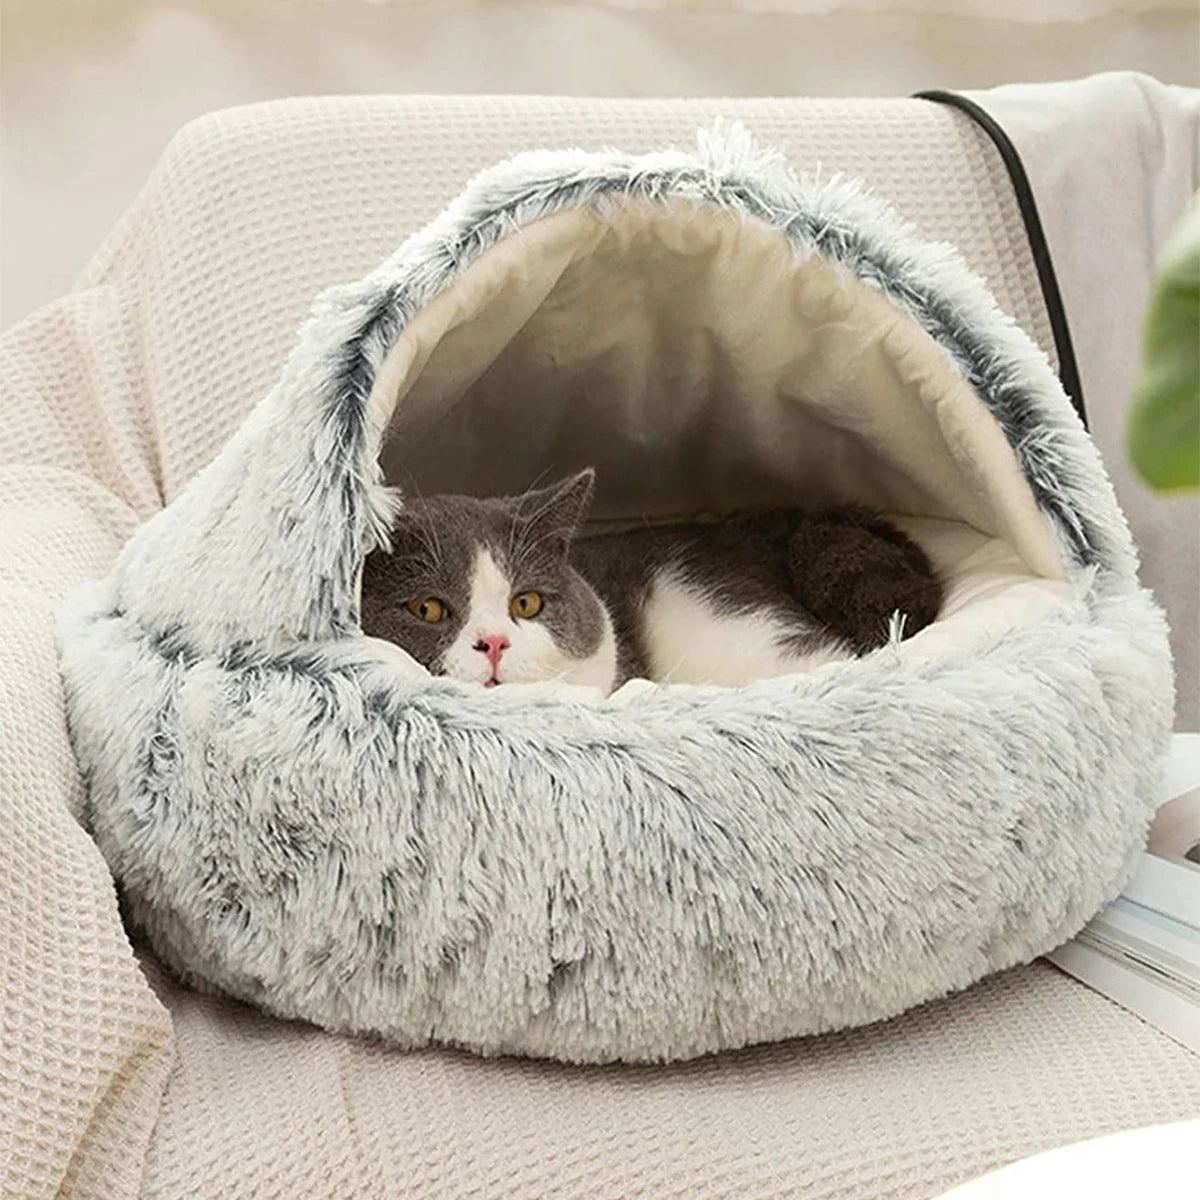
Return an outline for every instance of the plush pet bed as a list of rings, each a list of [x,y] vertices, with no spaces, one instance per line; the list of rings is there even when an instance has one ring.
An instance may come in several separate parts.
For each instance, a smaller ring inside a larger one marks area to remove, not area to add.
[[[446,212],[363,281],[322,296],[279,383],[212,464],[129,542],[109,578],[76,591],[62,610],[60,636],[71,736],[90,785],[89,820],[136,924],[180,975],[290,1017],[415,1045],[433,1041],[576,1060],[672,1059],[880,1019],[1040,954],[1071,936],[1118,888],[1143,840],[1172,713],[1171,674],[1163,618],[1137,583],[1134,549],[1095,450],[1046,361],[946,247],[917,244],[894,216],[848,183],[804,184],[735,130],[702,138],[697,153],[524,155],[477,178]],[[357,616],[362,563],[407,491],[509,492],[586,463],[598,468],[597,524],[773,504],[860,500],[897,515],[927,547],[950,583],[944,615],[926,631],[859,660],[736,690],[632,683],[608,699],[549,687],[474,690],[431,677],[394,647],[361,636]]]

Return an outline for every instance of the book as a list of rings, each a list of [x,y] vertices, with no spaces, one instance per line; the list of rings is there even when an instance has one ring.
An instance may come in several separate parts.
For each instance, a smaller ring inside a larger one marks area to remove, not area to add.
[[[1059,967],[1200,1054],[1200,860],[1200,734],[1182,734],[1175,736],[1164,779],[1164,802],[1153,825],[1145,854],[1141,855],[1133,877],[1118,898],[1091,921],[1078,936],[1046,956]]]

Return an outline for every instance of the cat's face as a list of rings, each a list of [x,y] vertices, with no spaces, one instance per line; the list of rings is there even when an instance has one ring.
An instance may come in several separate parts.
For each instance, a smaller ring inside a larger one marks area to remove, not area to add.
[[[443,495],[411,502],[401,511],[393,532],[391,553],[377,551],[368,556],[363,572],[362,624],[365,633],[394,641],[432,672],[487,686],[508,683],[558,680],[610,690],[616,674],[616,652],[611,623],[596,594],[567,561],[570,544],[590,498],[594,476],[590,470],[554,486],[513,498],[485,499]]]

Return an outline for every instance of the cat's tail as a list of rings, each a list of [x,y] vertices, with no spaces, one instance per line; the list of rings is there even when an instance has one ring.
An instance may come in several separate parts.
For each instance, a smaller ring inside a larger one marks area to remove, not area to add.
[[[848,505],[799,516],[788,542],[788,569],[798,601],[815,617],[861,654],[887,643],[894,613],[903,615],[900,637],[908,638],[935,620],[943,600],[943,588],[929,559],[920,546],[896,526],[864,506]]]

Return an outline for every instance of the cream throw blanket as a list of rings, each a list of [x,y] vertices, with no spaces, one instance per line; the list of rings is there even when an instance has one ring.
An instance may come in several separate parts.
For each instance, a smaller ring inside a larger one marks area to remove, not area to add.
[[[663,1069],[584,1069],[436,1052],[405,1054],[267,1019],[235,1004],[187,993],[137,961],[120,924],[113,884],[97,851],[76,821],[83,790],[65,736],[52,633],[55,601],[77,581],[102,574],[131,528],[177,494],[272,383],[312,296],[328,283],[358,277],[437,210],[474,170],[530,145],[653,148],[729,112],[799,165],[860,176],[916,222],[921,236],[955,241],[1001,302],[1045,347],[1051,341],[1019,220],[1004,171],[986,139],[959,114],[917,101],[640,102],[460,99],[333,99],[273,104],[218,114],[184,129],[73,293],[10,330],[0,347],[0,966],[0,1195],[43,1197],[533,1196],[676,1195],[924,1197],[999,1163],[1102,1131],[1200,1112],[1200,1067],[1177,1045],[1042,964],[1016,971],[888,1025]]]

